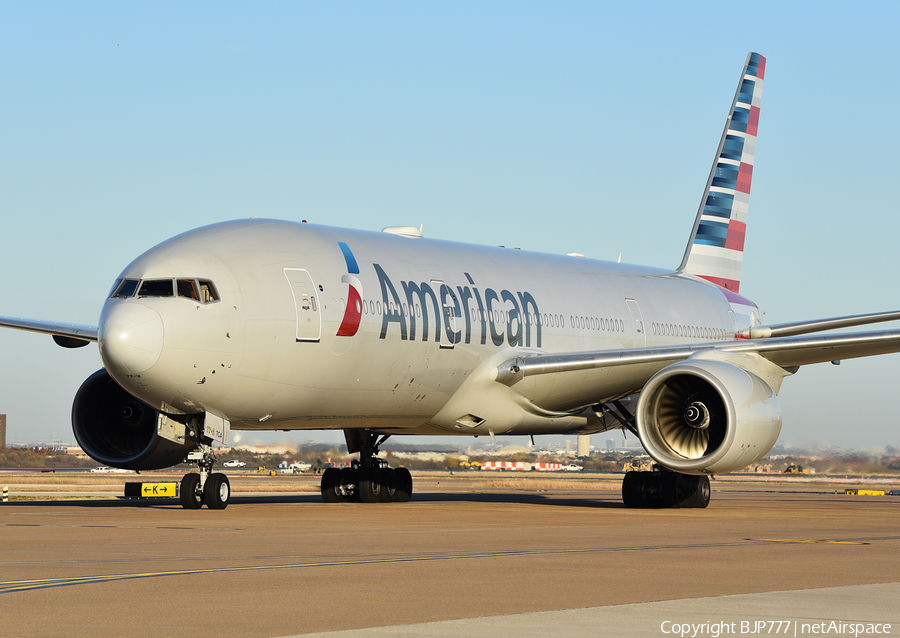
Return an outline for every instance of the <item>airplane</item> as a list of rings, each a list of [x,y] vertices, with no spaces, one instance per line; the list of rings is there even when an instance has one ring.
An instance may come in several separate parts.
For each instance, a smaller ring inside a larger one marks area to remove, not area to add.
[[[200,468],[181,479],[179,499],[183,508],[225,509],[232,498],[228,476],[213,471],[215,441],[226,443],[231,430],[343,430],[349,453],[360,455],[349,468],[328,468],[321,477],[323,501],[408,502],[414,483],[406,468],[390,468],[379,455],[379,447],[393,435],[509,435],[590,434],[615,429],[632,431],[655,462],[654,470],[627,472],[621,494],[627,507],[706,507],[710,500],[709,476],[743,469],[764,456],[776,443],[782,422],[778,396],[783,380],[805,365],[900,351],[900,330],[818,334],[826,331],[900,319],[900,310],[764,326],[759,306],[739,293],[747,217],[766,58],[750,52],[745,63],[681,264],[674,270],[592,260],[579,254],[555,255],[429,239],[416,227],[391,227],[375,232],[258,218],[217,223],[180,234],[142,253],[117,276],[95,326],[0,316],[2,326],[52,335],[58,345],[72,349],[97,342],[103,367],[84,382],[73,401],[73,431],[83,451],[105,466],[139,470],[167,468],[187,460]]]

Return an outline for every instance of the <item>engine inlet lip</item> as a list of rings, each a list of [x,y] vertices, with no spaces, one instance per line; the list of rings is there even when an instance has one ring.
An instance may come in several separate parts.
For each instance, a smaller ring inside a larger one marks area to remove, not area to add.
[[[734,425],[735,419],[734,406],[726,398],[731,396],[724,384],[717,376],[718,368],[734,367],[728,364],[710,361],[701,361],[702,365],[696,365],[692,362],[684,361],[670,366],[660,371],[648,381],[639,399],[637,414],[638,433],[642,444],[649,455],[657,462],[673,470],[688,473],[707,473],[705,469],[715,464],[727,454],[735,436]],[[661,395],[672,379],[682,375],[695,376],[705,381],[722,398],[726,411],[725,438],[717,449],[697,459],[682,458],[664,438],[658,428],[649,425],[652,421],[651,415],[656,411]]]

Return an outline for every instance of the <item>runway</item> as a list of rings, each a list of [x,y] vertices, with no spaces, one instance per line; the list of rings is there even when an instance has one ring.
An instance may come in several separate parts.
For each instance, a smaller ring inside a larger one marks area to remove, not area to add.
[[[348,632],[340,635],[498,635],[611,635],[600,629],[616,627],[615,635],[662,635],[660,614],[674,614],[670,622],[730,621],[756,620],[754,609],[785,616],[766,620],[849,620],[900,625],[896,605],[880,605],[900,593],[900,497],[846,496],[824,486],[715,484],[712,505],[706,510],[626,510],[608,483],[556,489],[544,479],[533,488],[474,488],[463,480],[421,478],[411,503],[324,505],[313,492],[237,492],[232,505],[224,511],[185,511],[173,501],[134,502],[104,499],[17,501],[0,506],[0,635],[33,636],[289,636],[323,632]]]

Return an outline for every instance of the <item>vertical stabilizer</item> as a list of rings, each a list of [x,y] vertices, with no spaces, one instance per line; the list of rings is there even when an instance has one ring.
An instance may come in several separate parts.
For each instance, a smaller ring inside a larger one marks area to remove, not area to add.
[[[682,263],[678,270],[683,273],[698,276],[734,292],[739,292],[742,260],[762,90],[765,71],[766,59],[757,53],[750,53],[747,58],[734,100],[731,108]]]

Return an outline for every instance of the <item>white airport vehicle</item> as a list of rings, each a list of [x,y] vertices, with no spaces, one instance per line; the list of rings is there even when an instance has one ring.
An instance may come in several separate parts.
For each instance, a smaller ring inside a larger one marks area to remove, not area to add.
[[[104,465],[139,470],[170,467],[187,458],[201,468],[183,478],[180,499],[185,508],[226,508],[231,496],[227,476],[213,472],[212,442],[227,442],[230,430],[343,429],[350,452],[360,454],[353,467],[326,469],[320,488],[325,501],[408,501],[413,488],[409,470],[388,468],[377,452],[390,435],[484,435],[590,434],[621,427],[634,433],[657,465],[655,470],[627,472],[622,495],[627,506],[659,505],[705,507],[709,501],[709,476],[748,467],[772,449],[782,428],[778,394],[783,380],[805,365],[900,351],[900,330],[821,333],[900,318],[900,311],[765,326],[758,306],[739,292],[765,57],[748,55],[682,261],[676,268],[656,268],[428,239],[414,227],[388,227],[381,233],[256,218],[209,225],[179,235],[139,255],[117,278],[95,326],[1,317],[0,325],[49,334],[64,348],[98,343],[103,367],[84,382],[73,403],[73,430],[82,450]]]

